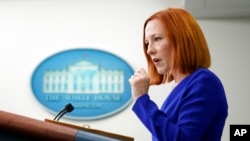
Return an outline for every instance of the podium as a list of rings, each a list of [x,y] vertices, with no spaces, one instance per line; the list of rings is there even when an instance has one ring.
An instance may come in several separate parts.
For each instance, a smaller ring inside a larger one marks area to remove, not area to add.
[[[46,119],[44,121],[31,118],[15,114],[0,110],[0,140],[7,141],[63,141],[134,141],[134,138],[118,134],[108,132],[100,130],[88,128],[83,127],[57,121]]]

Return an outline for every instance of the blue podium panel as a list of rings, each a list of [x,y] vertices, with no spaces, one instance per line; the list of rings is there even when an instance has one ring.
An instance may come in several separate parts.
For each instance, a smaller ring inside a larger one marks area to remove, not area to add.
[[[82,130],[78,130],[77,134],[76,135],[76,140],[74,141],[120,141],[122,140],[112,138],[105,136],[100,135],[93,133],[87,132]]]

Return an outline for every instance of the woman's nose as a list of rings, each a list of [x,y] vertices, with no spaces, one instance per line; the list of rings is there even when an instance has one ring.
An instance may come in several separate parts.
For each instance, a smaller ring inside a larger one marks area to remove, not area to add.
[[[156,50],[152,44],[148,44],[147,53],[147,54],[151,55],[155,53],[156,51]]]

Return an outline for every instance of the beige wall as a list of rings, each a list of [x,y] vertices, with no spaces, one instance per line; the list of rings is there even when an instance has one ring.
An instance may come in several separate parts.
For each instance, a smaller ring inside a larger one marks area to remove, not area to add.
[[[0,86],[0,109],[11,112],[43,120],[45,118],[53,119],[54,115],[50,114],[35,98],[32,93],[30,85],[31,76],[34,70],[42,60],[55,53],[68,49],[83,47],[91,47],[108,51],[113,53],[121,57],[125,60],[135,69],[146,66],[141,47],[142,40],[142,28],[144,20],[154,12],[164,8],[170,5],[179,7],[179,3],[161,1],[139,0],[118,1],[114,0],[100,1],[96,0],[84,1],[37,1],[32,1],[26,0],[21,2],[16,0],[0,1]],[[250,114],[248,109],[250,96],[248,95],[250,91],[249,77],[250,67],[249,58],[250,46],[250,20],[213,20],[198,20],[206,36],[211,51],[213,62],[211,69],[220,77],[224,84],[228,99],[229,105],[229,115],[223,136],[223,141],[229,141],[229,124],[249,124]],[[136,141],[150,141],[150,135],[131,110],[131,104],[127,109],[111,117],[95,121],[74,121],[63,119],[61,120],[67,122],[79,125],[88,124],[93,128],[100,129],[135,137]],[[150,91],[151,96],[160,106],[170,90],[168,86],[152,87]]]

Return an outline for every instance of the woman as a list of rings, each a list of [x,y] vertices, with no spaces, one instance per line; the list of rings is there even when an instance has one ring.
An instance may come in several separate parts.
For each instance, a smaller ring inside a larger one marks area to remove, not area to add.
[[[144,51],[148,64],[148,73],[143,68],[136,71],[134,75],[129,80],[131,87],[132,95],[135,101],[133,108],[134,112],[151,133],[153,141],[220,141],[225,123],[228,113],[228,107],[223,85],[217,76],[208,69],[211,63],[210,53],[203,33],[196,21],[188,12],[183,9],[173,8],[168,9],[155,13],[145,21],[144,27],[143,42]],[[160,109],[157,106],[149,97],[148,90],[151,85],[158,85],[174,81],[174,87],[172,91],[168,96]]]

